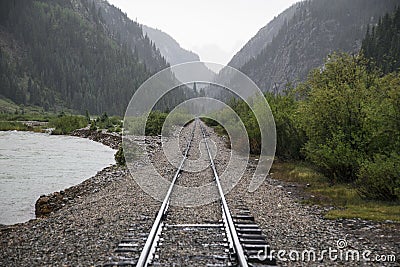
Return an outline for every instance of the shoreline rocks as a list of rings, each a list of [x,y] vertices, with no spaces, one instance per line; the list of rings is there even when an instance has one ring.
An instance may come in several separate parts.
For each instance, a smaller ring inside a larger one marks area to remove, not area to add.
[[[35,212],[36,218],[41,218],[49,216],[50,214],[59,210],[65,206],[74,203],[75,199],[81,197],[85,194],[92,193],[97,193],[99,187],[104,187],[113,182],[113,178],[109,174],[113,174],[115,169],[117,169],[116,163],[113,166],[107,167],[100,171],[94,176],[86,180],[79,184],[65,189],[58,192],[54,192],[49,194],[40,196],[35,205]]]
[[[112,180],[106,180],[101,183],[95,177],[103,175],[117,166],[114,165],[110,167],[107,167],[100,171],[93,177],[86,180],[79,184],[60,191],[40,196],[35,203],[35,212],[36,218],[42,218],[62,208],[69,203],[73,202],[75,198],[79,197],[83,194],[89,192],[98,190],[97,186],[102,186],[111,181]],[[114,149],[118,149],[122,141],[121,135],[117,134],[95,131],[84,128],[76,130],[71,133],[71,136],[86,138],[101,143]]]
[[[120,134],[112,133],[107,133],[102,131],[92,130],[85,128],[81,129],[79,129],[72,132],[70,135],[73,136],[85,138],[101,143],[112,148],[113,149],[118,149],[119,146],[122,142],[122,137]]]

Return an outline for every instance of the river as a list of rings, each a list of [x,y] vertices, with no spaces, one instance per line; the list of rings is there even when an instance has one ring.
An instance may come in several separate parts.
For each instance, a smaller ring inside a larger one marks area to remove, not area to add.
[[[77,184],[94,175],[103,168],[115,163],[114,156],[115,150],[96,142],[83,138],[67,136],[55,136],[46,134],[29,132],[6,131],[0,133],[0,224],[12,224],[26,221],[35,218],[34,207],[36,201],[40,195],[62,190],[73,185]]]

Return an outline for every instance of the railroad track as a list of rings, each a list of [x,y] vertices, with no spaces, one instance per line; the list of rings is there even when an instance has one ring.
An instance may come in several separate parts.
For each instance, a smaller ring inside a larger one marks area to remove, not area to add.
[[[275,265],[275,260],[267,257],[259,258],[260,250],[263,254],[270,248],[258,225],[254,222],[254,218],[244,204],[238,201],[231,211],[227,204],[208,142],[208,133],[200,120],[196,119],[193,123],[180,164],[173,177],[169,188],[149,232],[144,230],[149,218],[145,217],[139,219],[132,224],[127,233],[117,246],[111,258],[102,266],[235,266],[266,266]],[[207,160],[210,167],[202,177],[203,182],[215,182],[216,190],[220,196],[220,200],[205,206],[188,208],[178,207],[169,205],[174,195],[174,187],[179,184],[183,185],[194,180],[192,173],[184,171],[185,163],[189,158],[199,156],[192,148],[201,143],[208,156]],[[193,222],[189,220],[195,218]]]

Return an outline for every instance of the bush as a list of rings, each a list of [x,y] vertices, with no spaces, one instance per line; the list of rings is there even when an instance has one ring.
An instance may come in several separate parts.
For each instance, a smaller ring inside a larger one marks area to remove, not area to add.
[[[277,142],[276,147],[276,156],[283,159],[300,159],[304,158],[301,152],[301,149],[306,140],[304,131],[300,127],[296,120],[296,115],[298,103],[295,98],[295,95],[292,89],[288,88],[285,94],[277,95],[270,93],[266,93],[265,97],[269,105],[275,121]],[[248,105],[242,100],[232,99],[229,105],[238,115],[244,124],[249,138],[250,152],[253,154],[260,154],[261,144],[261,137],[260,126],[254,114]],[[210,126],[218,127],[217,123],[211,120],[206,119],[205,122]],[[254,109],[259,108],[257,104],[263,105],[263,101],[254,103]],[[235,124],[237,122],[230,122],[231,124]]]
[[[108,113],[104,113],[99,117],[97,117],[97,119],[91,122],[91,130],[102,129],[106,129],[108,133],[109,132],[116,132],[118,127],[119,127],[119,131],[121,131],[122,123],[122,118],[118,116],[114,116],[110,117],[106,114]]]
[[[159,111],[152,111],[149,116],[146,122],[145,135],[147,136],[151,136],[160,135],[165,120],[167,116],[167,114]]]
[[[92,121],[90,124],[90,131],[96,131],[98,129],[96,125],[95,121]]]
[[[210,118],[209,118],[204,117],[200,119],[206,124],[206,125],[210,127],[214,127],[219,126],[219,123],[216,121]]]
[[[122,166],[126,165],[126,160],[124,154],[124,152],[122,146],[120,146],[118,150],[115,154],[114,157],[117,164]]]
[[[359,166],[359,162],[362,157],[362,153],[352,148],[351,144],[345,141],[345,136],[342,132],[338,131],[338,133],[334,133],[331,139],[327,140],[325,144],[315,144],[311,142],[306,143],[304,149],[307,156],[307,159],[314,163],[324,175],[330,178],[331,183],[340,182],[353,182],[353,177],[356,177]]]
[[[358,176],[357,184],[358,186],[358,191],[364,198],[379,200],[387,200],[391,201],[396,200],[400,200],[400,156],[398,153],[394,153],[389,156],[379,155],[375,155],[374,160],[365,161],[361,166]]]
[[[286,159],[293,160],[304,159],[304,156],[301,150],[307,140],[304,132],[297,121],[297,111],[299,103],[295,97],[294,91],[289,87],[285,93],[286,94],[275,95],[271,93],[266,93],[266,98],[270,106],[275,121],[277,142],[276,147],[276,155],[281,159]]]
[[[328,177],[332,178],[332,182],[338,181],[353,182],[357,179],[359,164],[364,161],[365,157],[369,152],[367,141],[371,134],[367,131],[368,119],[368,112],[376,108],[372,100],[381,98],[375,89],[378,78],[376,73],[368,73],[363,57],[341,54],[332,56],[327,60],[323,72],[318,69],[311,72],[309,79],[298,87],[299,92],[305,93],[305,99],[300,102],[298,112],[301,125],[306,134],[308,139],[304,150],[307,158],[321,169]]]
[[[87,121],[85,117],[83,116],[63,115],[56,118],[51,119],[49,122],[49,126],[55,128],[52,133],[53,134],[69,134],[73,131],[87,126]]]

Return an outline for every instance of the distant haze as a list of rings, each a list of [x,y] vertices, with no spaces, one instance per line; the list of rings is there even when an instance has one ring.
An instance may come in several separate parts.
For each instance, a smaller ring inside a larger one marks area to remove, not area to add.
[[[110,3],[118,7],[124,12],[133,20],[137,20],[138,22],[161,30],[172,36],[183,48],[191,50],[199,55],[201,60],[223,64],[227,64],[236,52],[252,37],[256,34],[258,30],[264,26],[277,15],[299,0],[195,0],[197,1],[189,0],[140,0],[109,0]]]

